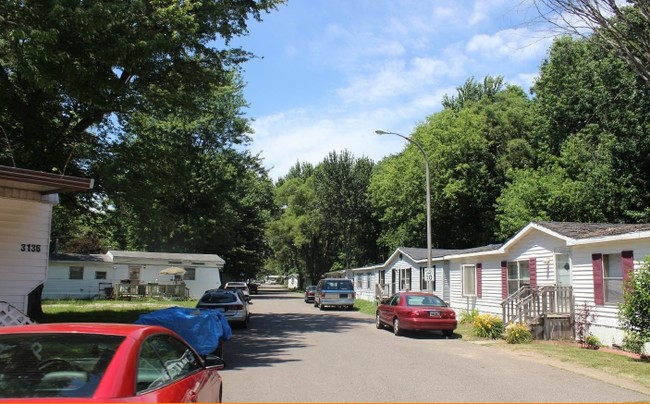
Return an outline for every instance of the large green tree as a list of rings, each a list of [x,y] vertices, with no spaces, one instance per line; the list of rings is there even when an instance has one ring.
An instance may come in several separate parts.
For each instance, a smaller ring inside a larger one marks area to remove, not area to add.
[[[315,168],[310,164],[301,164],[297,163],[284,178],[280,179],[275,190],[275,202],[280,208],[275,217],[268,223],[267,238],[273,253],[267,264],[272,269],[283,274],[297,273],[314,281],[320,278],[322,274],[330,270],[336,256],[334,235],[325,224],[326,221],[318,207],[314,183]]]
[[[443,110],[429,117],[415,129],[412,139],[422,145],[427,155],[430,166],[432,220],[432,239],[434,247],[449,248],[464,248],[492,242],[496,226],[494,205],[509,170],[530,164],[536,158],[530,143],[532,129],[531,102],[519,87],[505,85],[501,78],[486,77],[481,83],[471,79],[458,89],[458,95],[445,97]],[[404,151],[381,162],[371,183],[372,199],[384,228],[379,242],[391,250],[399,246],[426,247],[425,171],[422,153],[409,142]]]
[[[275,192],[275,200],[280,209],[267,228],[267,237],[274,253],[268,264],[284,274],[295,272],[315,281],[328,271],[365,265],[378,262],[381,256],[376,241],[379,226],[377,218],[373,214],[367,191],[375,164],[367,158],[356,158],[348,151],[339,152],[331,152],[316,167],[309,164],[296,164],[285,177],[279,180]]]
[[[507,237],[528,221],[538,219],[564,221],[597,222],[645,222],[650,219],[650,180],[647,175],[650,170],[650,117],[649,88],[627,65],[614,56],[605,52],[596,42],[599,38],[577,39],[564,37],[555,41],[542,67],[540,76],[533,88],[536,122],[533,144],[538,153],[538,164],[524,168],[521,172],[510,172],[509,184],[497,202],[501,237]]]
[[[349,151],[345,150],[339,153],[332,152],[317,166],[314,185],[319,209],[326,221],[326,225],[336,236],[336,248],[339,252],[334,263],[334,268],[347,268],[376,263],[379,255],[378,248],[375,240],[379,233],[379,224],[373,213],[367,191],[373,171],[374,164],[369,158],[355,158]]]
[[[167,0],[153,2],[144,0],[114,1],[53,0],[33,1],[7,0],[0,3],[0,121],[3,147],[0,151],[0,163],[48,171],[54,170],[71,174],[91,174],[86,160],[93,157],[91,151],[106,143],[97,128],[102,124],[136,111],[145,112],[153,105],[158,107],[192,109],[197,95],[212,91],[213,87],[229,82],[232,70],[251,56],[247,51],[227,46],[233,37],[247,34],[249,18],[260,20],[262,12],[273,10],[282,0],[183,1]]]

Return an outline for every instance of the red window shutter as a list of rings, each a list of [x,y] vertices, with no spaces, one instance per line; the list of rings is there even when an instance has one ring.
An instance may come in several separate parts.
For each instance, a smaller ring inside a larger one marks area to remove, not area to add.
[[[529,258],[529,268],[530,284],[531,288],[535,288],[537,285],[537,270],[536,265],[537,259],[535,258]]]
[[[630,277],[631,272],[634,270],[634,262],[633,251],[622,251],[621,255],[622,257],[622,270],[624,286],[626,284]]]
[[[477,298],[482,298],[482,263],[477,263],[476,266],[476,271],[477,291]]]
[[[506,299],[508,295],[508,289],[507,268],[507,261],[502,261],[501,264],[501,271],[502,295],[502,299]]]
[[[604,305],[604,296],[603,273],[603,265],[602,254],[592,254],[593,284],[594,282],[594,303],[597,305]]]

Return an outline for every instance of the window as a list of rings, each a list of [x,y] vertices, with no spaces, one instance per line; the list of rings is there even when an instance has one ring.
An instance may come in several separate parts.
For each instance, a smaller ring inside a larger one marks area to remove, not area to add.
[[[192,267],[185,267],[185,273],[183,276],[183,280],[195,280],[196,278],[196,269]]]
[[[83,277],[84,267],[82,266],[70,266],[69,269],[69,279],[81,280]]]
[[[477,296],[477,274],[475,265],[461,265],[462,281],[462,296]]]
[[[356,274],[355,277],[355,284],[357,289],[361,289],[362,287],[362,275],[360,274]]]
[[[96,271],[95,274],[95,279],[107,279],[107,272],[105,271]]]
[[[400,276],[399,274],[400,280],[400,290],[410,290],[411,286],[411,269],[410,267],[408,268],[400,268]]]
[[[199,368],[201,364],[192,351],[182,342],[170,336],[160,335],[156,335],[148,339],[143,345],[138,358],[137,387],[137,393],[150,389],[155,388],[168,383],[173,380],[182,378]]]
[[[379,273],[379,282],[377,282],[381,285],[384,285],[386,281],[385,280],[386,271],[385,270],[381,270]]]
[[[515,292],[520,288],[525,285],[530,284],[529,261],[527,260],[523,260],[521,261],[509,261],[507,264],[508,293],[511,294]]]
[[[140,279],[140,273],[141,267],[139,266],[128,266],[129,278],[132,284],[136,284],[139,283]]]
[[[623,276],[621,254],[603,254],[603,280],[605,303],[618,303],[623,301]]]
[[[366,283],[366,288],[369,289],[372,287],[372,283],[371,281],[372,277],[372,273],[368,272],[366,275],[365,279]]]

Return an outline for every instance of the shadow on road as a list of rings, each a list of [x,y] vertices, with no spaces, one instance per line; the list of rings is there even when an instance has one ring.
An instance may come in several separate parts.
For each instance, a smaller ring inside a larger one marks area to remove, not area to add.
[[[253,314],[248,329],[234,329],[232,339],[224,344],[224,358],[227,363],[227,370],[264,366],[271,366],[277,363],[285,363],[293,359],[288,359],[289,351],[298,348],[303,348],[311,345],[309,338],[311,333],[339,333],[358,325],[372,323],[372,319],[354,318],[324,315],[319,312],[312,313],[269,313]]]

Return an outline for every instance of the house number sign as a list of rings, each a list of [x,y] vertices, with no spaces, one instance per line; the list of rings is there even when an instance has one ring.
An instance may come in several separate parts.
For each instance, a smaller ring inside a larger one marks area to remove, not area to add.
[[[20,251],[23,252],[41,252],[41,245],[37,244],[21,244],[20,247]]]

